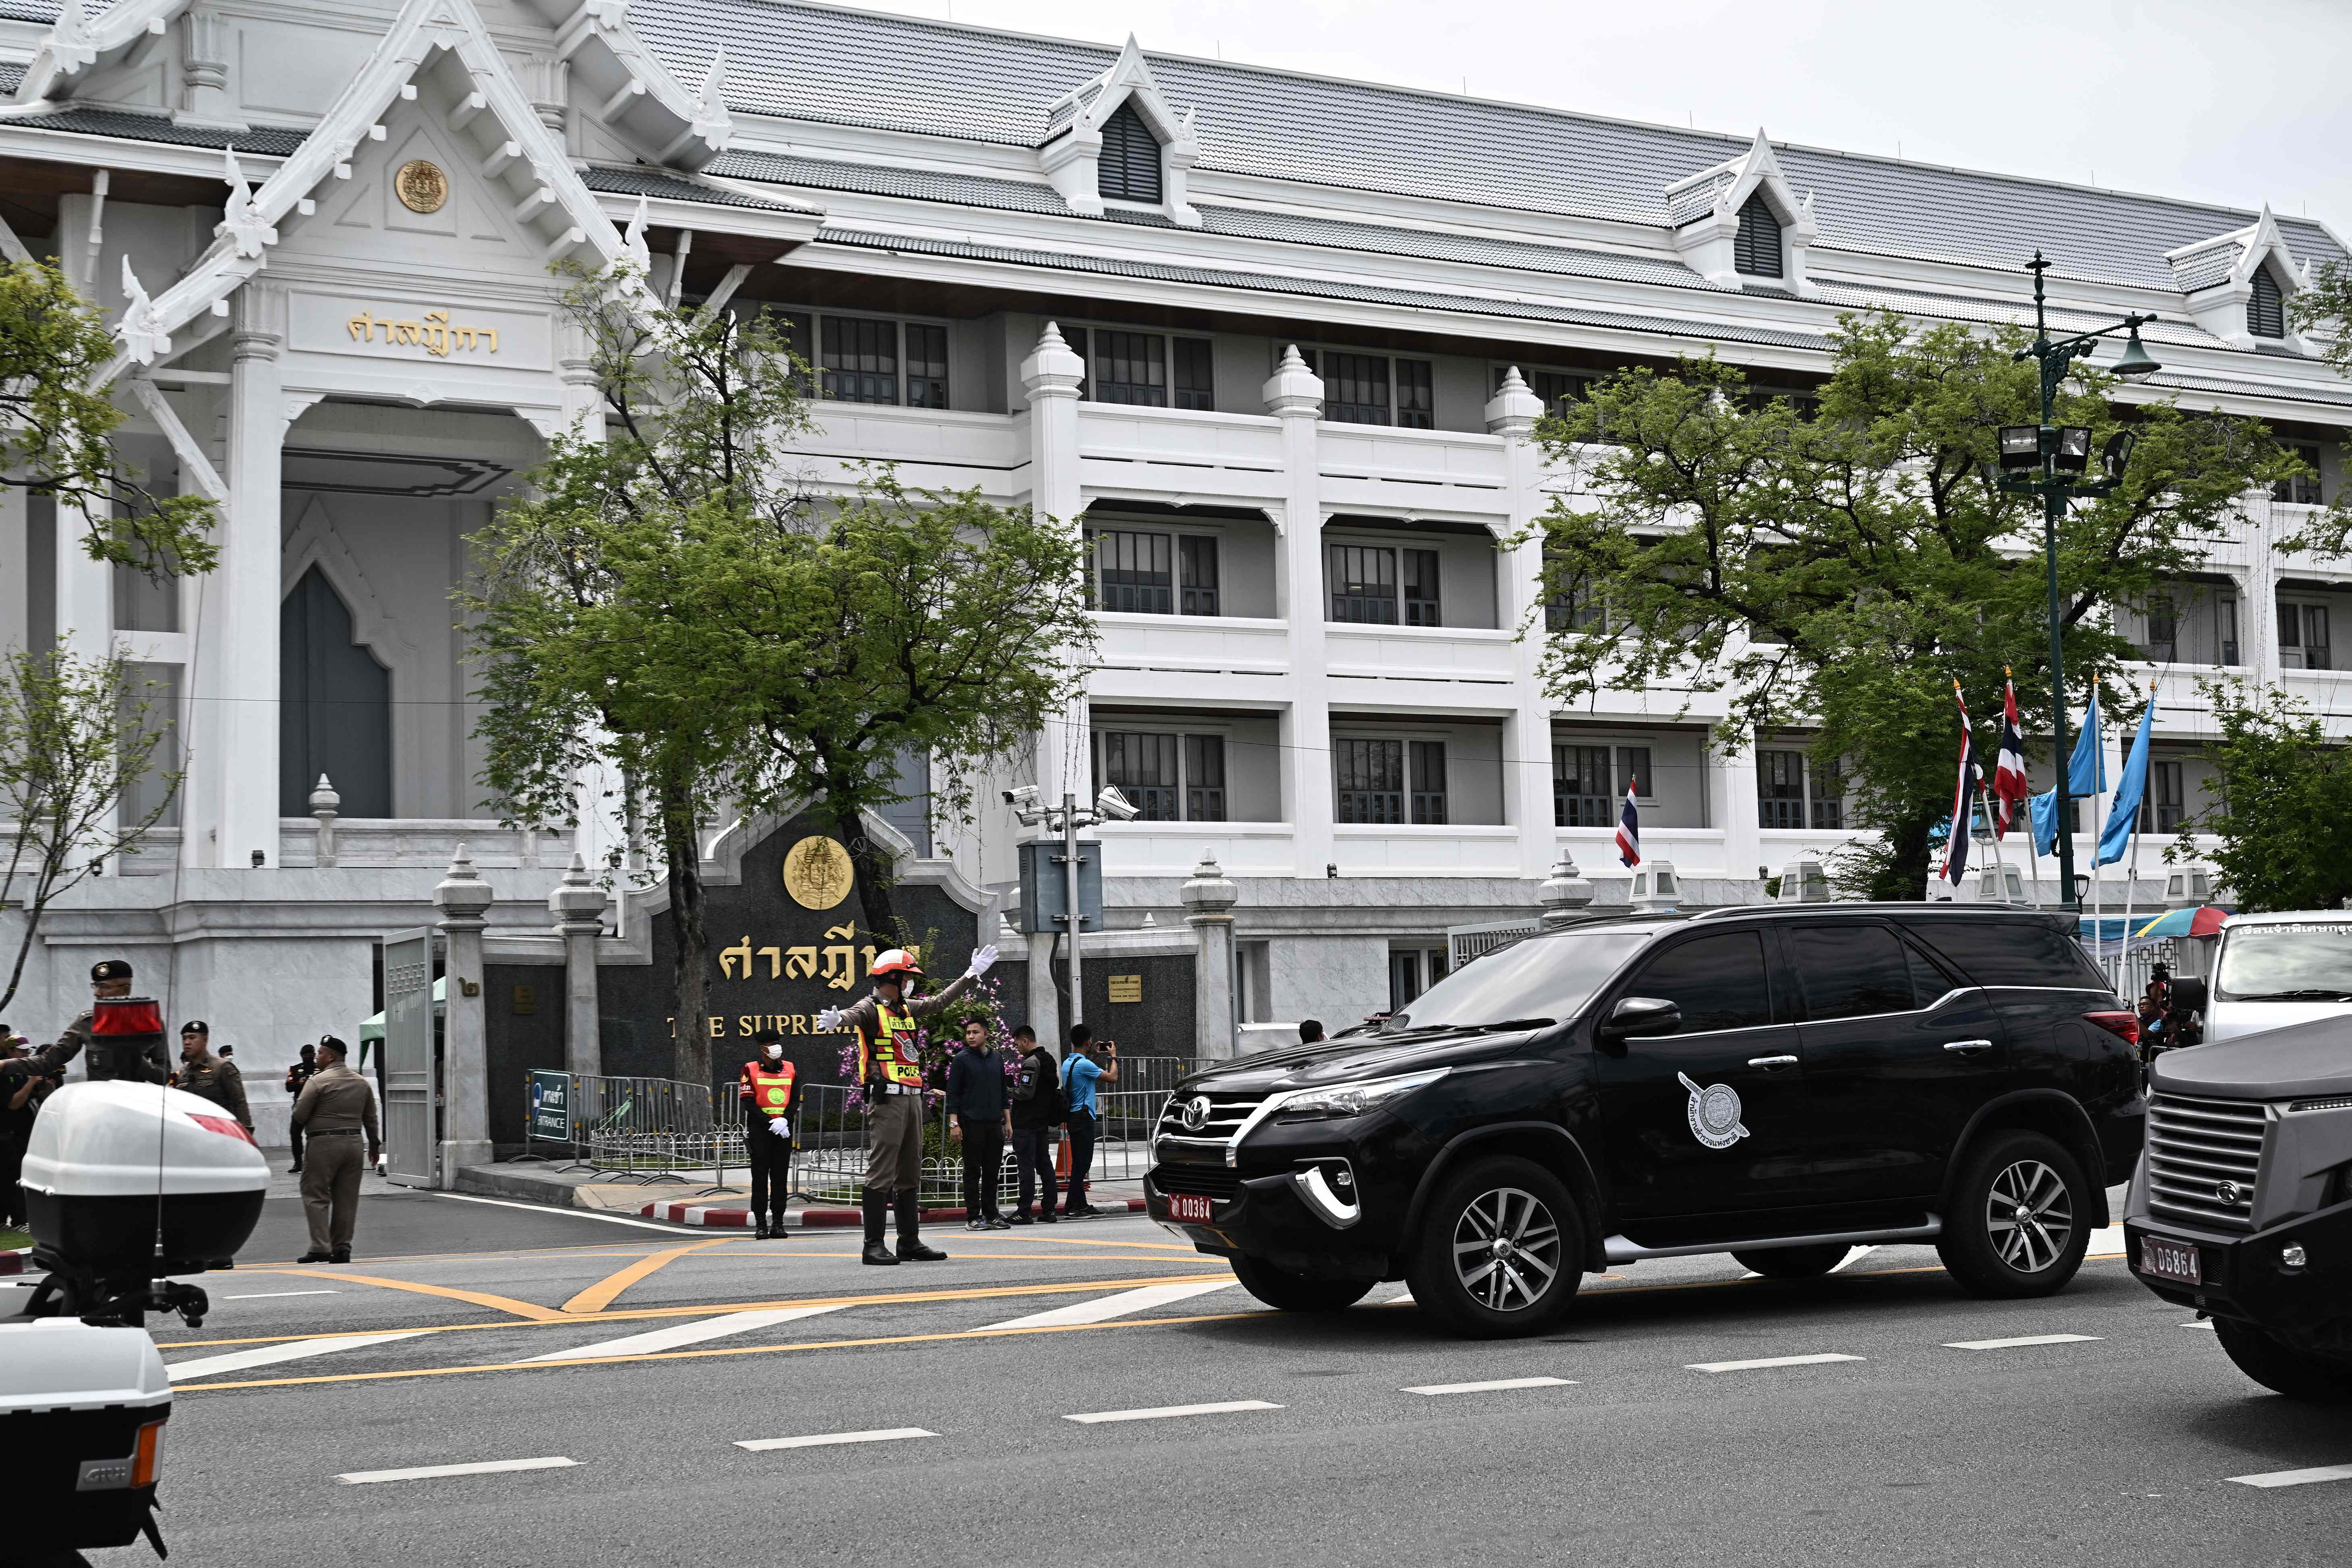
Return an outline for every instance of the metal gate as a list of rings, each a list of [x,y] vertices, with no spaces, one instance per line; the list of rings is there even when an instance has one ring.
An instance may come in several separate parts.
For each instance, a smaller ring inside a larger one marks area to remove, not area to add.
[[[432,968],[433,935],[428,927],[387,934],[383,944],[384,1034],[382,1047],[383,1120],[388,1179],[404,1184],[427,1187],[438,1185],[437,1092]]]

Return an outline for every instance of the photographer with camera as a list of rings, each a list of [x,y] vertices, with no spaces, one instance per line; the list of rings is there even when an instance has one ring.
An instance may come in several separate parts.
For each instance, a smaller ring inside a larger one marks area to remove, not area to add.
[[[1081,1024],[1070,1026],[1070,1050],[1063,1068],[1063,1085],[1067,1106],[1067,1134],[1071,1144],[1069,1178],[1064,1213],[1066,1218],[1093,1218],[1102,1213],[1087,1201],[1087,1181],[1100,1126],[1097,1084],[1118,1082],[1117,1044],[1109,1039],[1096,1043],[1087,1026]]]

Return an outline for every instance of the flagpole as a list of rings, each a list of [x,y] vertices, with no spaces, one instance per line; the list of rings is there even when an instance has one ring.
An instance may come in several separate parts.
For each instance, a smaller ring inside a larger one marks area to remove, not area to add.
[[[2098,847],[2104,837],[2105,791],[2103,786],[2105,778],[2104,748],[2104,726],[2098,710],[2096,689],[2095,684],[2089,718],[2094,740],[2095,787],[2090,791],[2094,812],[2094,820],[2089,910],[2093,924],[2094,952],[2102,944],[2103,919],[2100,913],[2102,887]],[[2058,826],[2062,831],[2070,829],[2072,825],[2061,821]]]
[[[2131,808],[2134,813],[2126,865],[2124,926],[2122,937],[2122,951],[2118,958],[2119,993],[2128,1003],[2137,1000],[2125,992],[2120,981],[2128,977],[2129,944],[2132,933],[2132,915],[2137,876],[2137,855],[2144,817],[2141,802],[2133,802]],[[2147,700],[2153,705],[2156,686],[2151,682]],[[2143,773],[2143,801],[2146,788]]]

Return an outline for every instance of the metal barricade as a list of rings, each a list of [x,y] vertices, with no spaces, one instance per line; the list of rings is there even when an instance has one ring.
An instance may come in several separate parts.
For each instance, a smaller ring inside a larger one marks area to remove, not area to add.
[[[1151,1165],[1150,1138],[1171,1095],[1163,1089],[1131,1089],[1125,1086],[1126,1062],[1121,1062],[1121,1088],[1096,1091],[1098,1111],[1097,1139],[1089,1182],[1139,1180]]]
[[[1167,1055],[1147,1055],[1129,1056],[1122,1054],[1118,1062],[1118,1079],[1115,1089],[1120,1092],[1150,1090],[1164,1094],[1172,1090],[1178,1082],[1203,1065],[1195,1058]]]
[[[573,1079],[589,1166],[618,1182],[685,1183],[683,1172],[714,1168],[719,1159],[719,1129],[715,1120],[710,1088],[661,1078],[582,1076]]]

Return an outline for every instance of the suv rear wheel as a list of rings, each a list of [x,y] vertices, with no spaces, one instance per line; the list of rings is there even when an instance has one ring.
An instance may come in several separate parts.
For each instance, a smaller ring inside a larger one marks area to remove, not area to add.
[[[1811,1246],[1752,1251],[1734,1251],[1731,1255],[1735,1261],[1763,1278],[1780,1279],[1811,1279],[1825,1275],[1842,1262],[1853,1248],[1843,1242]]]
[[[1376,1280],[1313,1277],[1281,1268],[1263,1259],[1244,1257],[1232,1259],[1232,1267],[1245,1289],[1265,1305],[1286,1311],[1319,1312],[1339,1311],[1352,1305],[1370,1290]]]
[[[2088,1219],[2094,1196],[2074,1156],[2047,1135],[2021,1130],[1997,1133],[1969,1151],[1954,1190],[1952,1210],[1936,1247],[1947,1270],[1968,1292],[1984,1297],[2023,1298],[2052,1294],[2069,1281],[2079,1268],[2089,1241]]]
[[[2352,1364],[2317,1358],[2292,1349],[2265,1331],[2250,1324],[2217,1316],[2212,1323],[2226,1355],[2250,1378],[2273,1391],[2310,1403],[2337,1405],[2352,1403]]]
[[[1553,1325],[1567,1309],[1580,1281],[1583,1239],[1576,1208],[1564,1184],[1539,1165],[1515,1156],[1477,1160],[1444,1179],[1423,1214],[1420,1234],[1409,1256],[1408,1279],[1416,1303],[1447,1328],[1466,1337],[1496,1338],[1537,1333]]]

